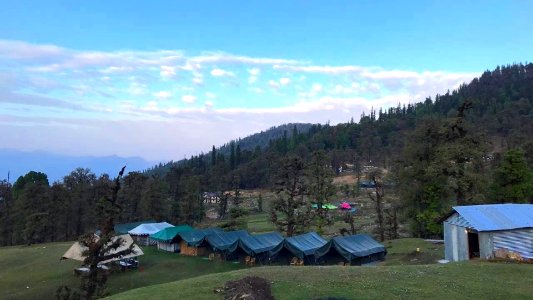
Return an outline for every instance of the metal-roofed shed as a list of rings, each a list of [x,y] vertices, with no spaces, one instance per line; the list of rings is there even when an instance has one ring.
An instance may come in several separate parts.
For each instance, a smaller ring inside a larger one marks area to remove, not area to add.
[[[519,256],[524,259],[533,259],[533,204],[492,204],[486,205],[456,206],[444,222],[445,258],[451,261],[460,261],[478,257],[485,259],[493,258],[497,250],[507,251]]]

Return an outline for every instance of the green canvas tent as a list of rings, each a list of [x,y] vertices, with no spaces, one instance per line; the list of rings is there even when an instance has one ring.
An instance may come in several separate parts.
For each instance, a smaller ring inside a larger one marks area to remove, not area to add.
[[[210,245],[211,249],[215,252],[223,253],[226,257],[229,253],[230,254],[236,250],[238,246],[239,239],[250,236],[246,230],[235,230],[237,231],[221,232],[215,232],[210,234],[205,237],[205,242]]]
[[[190,231],[180,232],[176,235],[181,238],[180,245],[180,253],[183,255],[194,256],[198,256],[207,255],[208,249],[204,242],[206,235],[218,232],[223,232],[223,230],[219,228],[207,228],[205,229],[198,229]]]
[[[261,234],[242,237],[239,240],[239,249],[240,249],[249,256],[254,257],[260,262],[267,262],[279,252],[283,247],[284,239],[282,235],[277,232],[267,233]]]
[[[186,242],[188,246],[195,247],[196,247],[202,243],[207,235],[210,234],[218,232],[223,232],[223,230],[219,228],[206,228],[204,229],[196,229],[191,231],[179,232],[178,235],[182,240]]]
[[[359,234],[355,235],[334,237],[330,242],[331,246],[328,253],[324,253],[320,259],[324,263],[338,262],[337,257],[343,261],[351,265],[363,265],[378,261],[384,260],[387,252],[385,247],[367,234]]]
[[[319,261],[316,259],[322,256],[329,251],[330,243],[318,234],[315,232],[308,233],[296,236],[288,237],[285,239],[284,248],[297,257],[304,260],[308,264],[315,264]]]
[[[191,226],[187,225],[178,225],[180,226],[170,227],[166,228],[154,234],[150,235],[150,240],[156,240],[158,249],[171,252],[179,252],[180,248],[179,243],[181,239],[178,234],[182,232],[186,232],[194,230]]]

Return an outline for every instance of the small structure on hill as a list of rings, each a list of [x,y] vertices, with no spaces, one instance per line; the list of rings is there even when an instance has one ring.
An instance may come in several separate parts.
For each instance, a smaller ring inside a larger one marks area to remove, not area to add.
[[[158,223],[144,223],[139,225],[128,232],[132,237],[137,244],[146,246],[151,245],[155,245],[156,241],[149,238],[150,235],[159,232],[159,231],[169,227],[173,227],[173,225],[166,222],[162,222]]]
[[[223,230],[219,228],[208,228],[204,229],[200,229],[178,233],[178,235],[181,239],[180,244],[180,254],[190,256],[207,256],[209,253],[208,245],[205,244],[204,241],[207,235],[217,232],[222,232]]]
[[[175,253],[180,252],[180,245],[181,237],[177,234],[184,232],[195,230],[191,226],[187,225],[178,225],[180,226],[170,227],[166,228],[154,234],[150,235],[150,240],[156,241],[158,249],[166,251]]]
[[[364,265],[384,260],[387,252],[385,246],[378,242],[368,234],[355,234],[357,235],[335,237],[329,241],[330,245],[329,252],[320,257],[320,262],[328,264],[336,264],[340,263],[344,265]]]
[[[478,257],[484,259],[489,259],[501,256],[519,260],[533,260],[533,204],[495,204],[488,205],[456,206],[444,221],[445,259],[451,261],[463,261]]]
[[[204,192],[202,196],[203,198],[203,202],[206,204],[215,204],[220,202],[220,194],[215,192]]]

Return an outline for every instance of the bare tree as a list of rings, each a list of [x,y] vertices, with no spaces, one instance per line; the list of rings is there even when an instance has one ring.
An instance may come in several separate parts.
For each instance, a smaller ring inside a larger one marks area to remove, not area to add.
[[[134,244],[131,244],[129,248],[115,252],[120,247],[124,244],[122,238],[115,238],[114,226],[114,222],[121,212],[121,208],[117,203],[117,195],[121,185],[121,181],[125,168],[123,167],[116,178],[111,196],[105,196],[100,199],[96,205],[97,215],[101,217],[100,227],[102,232],[99,237],[92,233],[88,233],[81,236],[79,240],[80,245],[87,248],[82,254],[86,257],[84,263],[89,267],[89,272],[87,276],[82,278],[82,282],[81,287],[83,292],[82,296],[86,299],[92,299],[96,296],[104,296],[107,278],[106,273],[99,270],[99,264],[104,261],[125,256],[134,252],[133,248]]]

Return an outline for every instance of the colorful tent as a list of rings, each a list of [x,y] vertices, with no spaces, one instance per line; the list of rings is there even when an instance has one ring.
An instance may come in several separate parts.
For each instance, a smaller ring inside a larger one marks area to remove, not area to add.
[[[338,209],[336,208],[338,207],[330,203],[326,203],[328,204],[324,204],[323,203],[322,208],[332,210]],[[318,204],[312,204],[312,208],[316,209],[318,208]]]
[[[349,203],[345,202],[342,203],[338,206],[342,209],[348,210],[352,208],[351,207]]]

